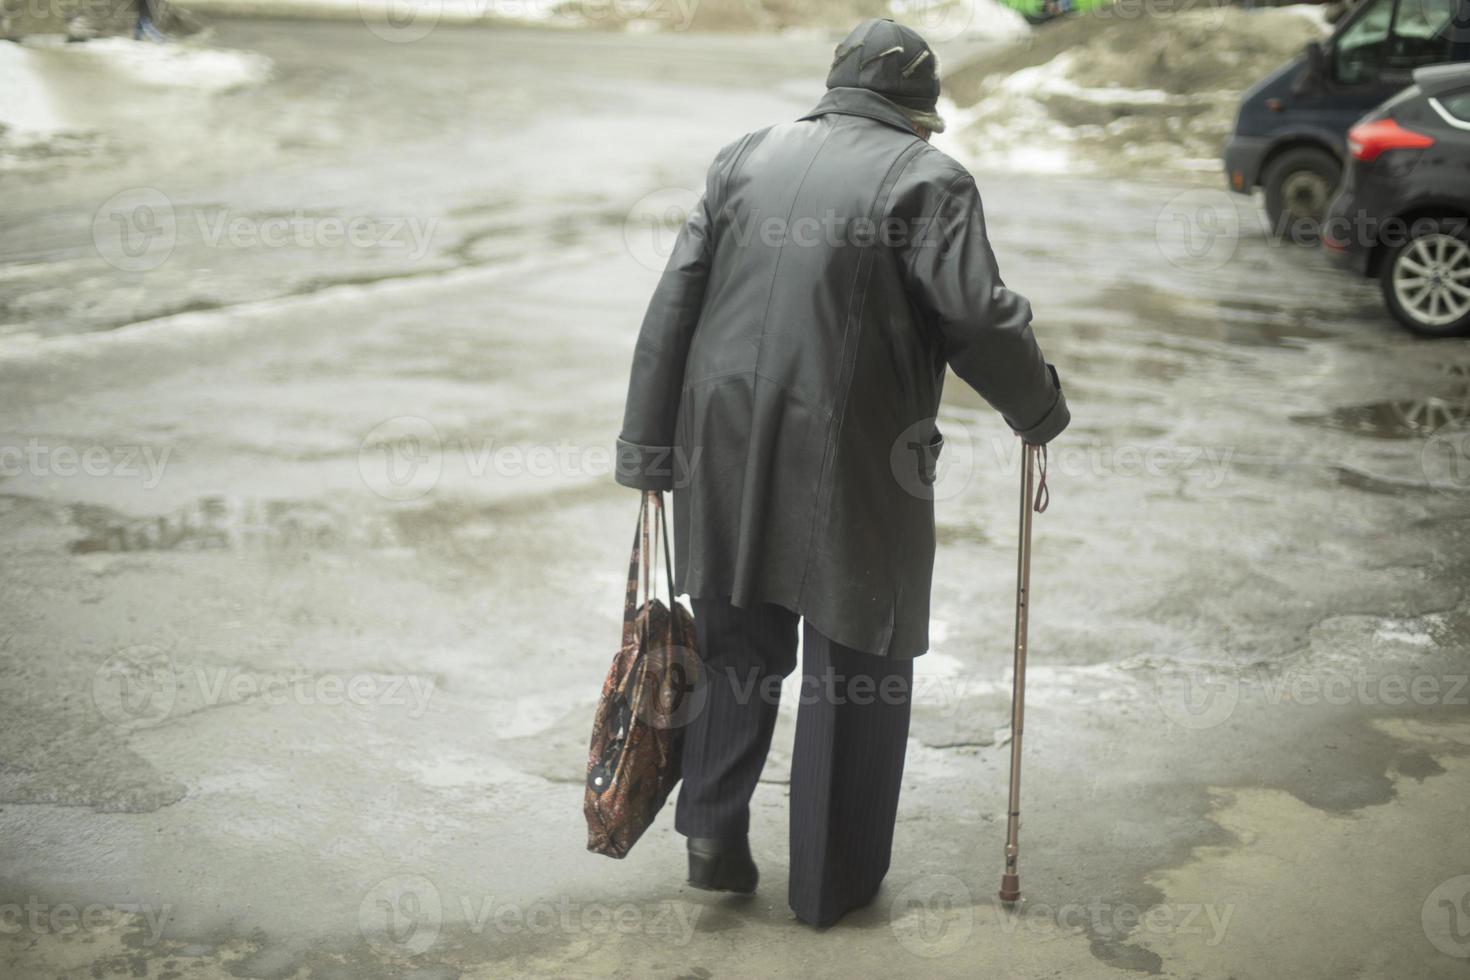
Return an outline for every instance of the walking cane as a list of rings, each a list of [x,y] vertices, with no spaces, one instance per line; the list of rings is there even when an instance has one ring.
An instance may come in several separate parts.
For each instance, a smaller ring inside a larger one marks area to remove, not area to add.
[[[1046,447],[1023,443],[1023,469],[1021,483],[1013,684],[1009,794],[1004,871],[998,897],[1008,905],[1018,902],[1021,896],[1018,868],[1021,763],[1029,592],[1032,512],[1043,512],[1050,501],[1046,485]]]

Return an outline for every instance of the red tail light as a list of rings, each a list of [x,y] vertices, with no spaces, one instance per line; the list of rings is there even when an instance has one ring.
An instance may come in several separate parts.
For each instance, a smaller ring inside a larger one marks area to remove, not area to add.
[[[1352,157],[1362,162],[1371,162],[1387,151],[1401,149],[1424,149],[1434,145],[1436,141],[1432,137],[1404,128],[1391,118],[1386,118],[1356,126],[1348,132],[1348,148]]]

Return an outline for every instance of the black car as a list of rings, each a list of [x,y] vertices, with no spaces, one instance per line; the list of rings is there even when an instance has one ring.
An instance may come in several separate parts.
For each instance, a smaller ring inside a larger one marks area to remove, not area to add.
[[[1388,309],[1413,332],[1433,337],[1470,333],[1470,65],[1443,65],[1414,71],[1414,84],[1361,119],[1348,133],[1349,158],[1339,190],[1327,212],[1321,238],[1326,253],[1359,274],[1379,277]]]
[[[1313,241],[1344,164],[1346,130],[1363,114],[1410,83],[1413,70],[1438,63],[1470,63],[1470,0],[1361,0],[1339,19],[1330,37],[1310,43],[1301,55],[1278,68],[1247,91],[1241,100],[1234,130],[1223,155],[1229,189],[1249,196],[1258,187],[1264,190],[1266,209],[1274,234],[1296,241]]]

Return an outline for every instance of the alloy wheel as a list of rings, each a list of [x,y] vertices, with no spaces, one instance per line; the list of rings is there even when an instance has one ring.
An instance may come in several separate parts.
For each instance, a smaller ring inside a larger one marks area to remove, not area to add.
[[[1406,311],[1424,326],[1445,326],[1456,322],[1470,313],[1470,245],[1448,234],[1434,233],[1417,239],[1399,255],[1392,272],[1395,296]]]

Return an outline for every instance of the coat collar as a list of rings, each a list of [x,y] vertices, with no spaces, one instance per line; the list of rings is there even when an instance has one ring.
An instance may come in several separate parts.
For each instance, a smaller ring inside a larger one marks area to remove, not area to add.
[[[830,89],[810,112],[799,119],[813,119],[826,114],[842,114],[866,117],[902,130],[911,135],[916,135],[913,126],[901,108],[880,94],[868,89],[853,87],[835,87]]]

